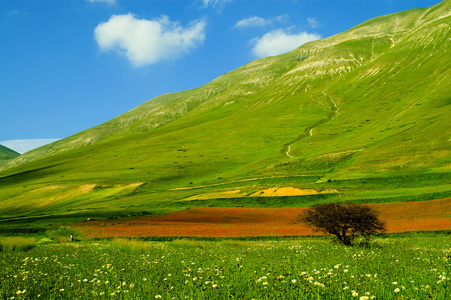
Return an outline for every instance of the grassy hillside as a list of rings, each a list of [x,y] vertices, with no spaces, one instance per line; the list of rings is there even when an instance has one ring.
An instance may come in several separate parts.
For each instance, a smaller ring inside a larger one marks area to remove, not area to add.
[[[447,0],[431,8],[415,9],[370,20],[338,35],[306,44],[291,52],[278,56],[259,59],[226,74],[201,87],[178,93],[161,95],[108,122],[25,154],[4,164],[0,169],[0,213],[6,220],[64,215],[82,219],[89,215],[103,218],[150,213],[160,213],[198,206],[292,207],[334,200],[353,202],[392,202],[435,199],[451,196],[451,129],[450,34],[449,30],[451,1]],[[306,195],[246,196],[273,187],[290,187],[315,191]],[[229,193],[239,190],[232,198]]]
[[[20,154],[13,150],[6,147],[2,145],[0,145],[0,165],[4,163],[7,160],[15,158],[19,156]]]

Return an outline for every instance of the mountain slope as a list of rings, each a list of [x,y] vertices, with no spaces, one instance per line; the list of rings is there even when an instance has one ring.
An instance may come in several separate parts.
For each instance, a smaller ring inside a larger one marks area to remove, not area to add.
[[[1,164],[6,160],[12,159],[18,157],[20,154],[13,150],[6,147],[2,145],[0,145],[0,164]]]
[[[108,122],[32,151],[4,164],[0,171],[4,212],[9,215],[72,211],[140,210],[144,207],[177,209],[195,205],[245,205],[296,206],[309,204],[303,200],[258,204],[244,200],[233,202],[195,202],[181,201],[189,196],[225,189],[237,189],[252,192],[266,187],[291,186],[321,190],[332,189],[338,193],[322,194],[321,199],[341,199],[347,201],[371,201],[399,197],[402,201],[412,199],[429,199],[450,194],[451,129],[448,123],[451,116],[450,35],[449,29],[451,1],[447,0],[431,8],[415,9],[370,20],[338,35],[306,44],[291,52],[278,56],[259,59],[226,74],[201,87],[183,92],[159,96]],[[43,205],[43,198],[53,200]],[[21,205],[27,201],[35,205]]]

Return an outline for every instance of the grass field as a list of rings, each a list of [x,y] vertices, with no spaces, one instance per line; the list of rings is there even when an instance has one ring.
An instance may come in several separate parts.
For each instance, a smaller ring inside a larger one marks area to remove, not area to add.
[[[336,245],[323,238],[305,238],[252,241],[229,240],[209,241],[180,239],[164,242],[147,242],[139,240],[122,239],[91,241],[87,240],[54,244],[38,244],[27,251],[0,251],[0,298],[5,299],[321,299],[428,299],[445,300],[450,296],[451,238],[448,234],[410,235],[378,238],[365,247],[348,247]]]

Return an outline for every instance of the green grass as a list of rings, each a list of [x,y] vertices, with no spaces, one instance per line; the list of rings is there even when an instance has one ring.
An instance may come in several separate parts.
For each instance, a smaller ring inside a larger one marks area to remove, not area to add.
[[[14,237],[0,237],[0,252],[17,252],[28,251],[36,247],[37,243],[35,239],[34,238]]]
[[[0,145],[0,166],[4,161],[18,157],[20,154],[11,149],[8,148],[2,145]]]
[[[123,239],[40,245],[26,252],[8,252],[0,254],[0,294],[3,299],[100,299],[110,298],[131,299],[186,299],[220,299],[224,298],[243,299],[364,299],[374,297],[378,299],[447,299],[449,292],[450,253],[451,241],[449,235],[421,236],[377,238],[366,247],[346,247],[333,244],[325,238],[244,241],[236,240],[208,241],[183,239],[164,242],[150,242]]]

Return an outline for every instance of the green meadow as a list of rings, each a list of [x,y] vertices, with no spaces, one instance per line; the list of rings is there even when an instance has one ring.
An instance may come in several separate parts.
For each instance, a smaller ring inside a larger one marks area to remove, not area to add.
[[[410,234],[376,238],[368,245],[349,247],[334,244],[325,238],[305,238],[258,240],[200,240],[178,239],[163,241],[147,241],[134,239],[92,240],[77,240],[73,242],[54,243],[42,238],[34,243],[34,247],[12,249],[4,248],[0,255],[0,294],[2,299],[438,299],[448,299],[450,295],[451,239],[448,234]],[[10,241],[1,237],[0,244],[27,243],[26,241]]]

